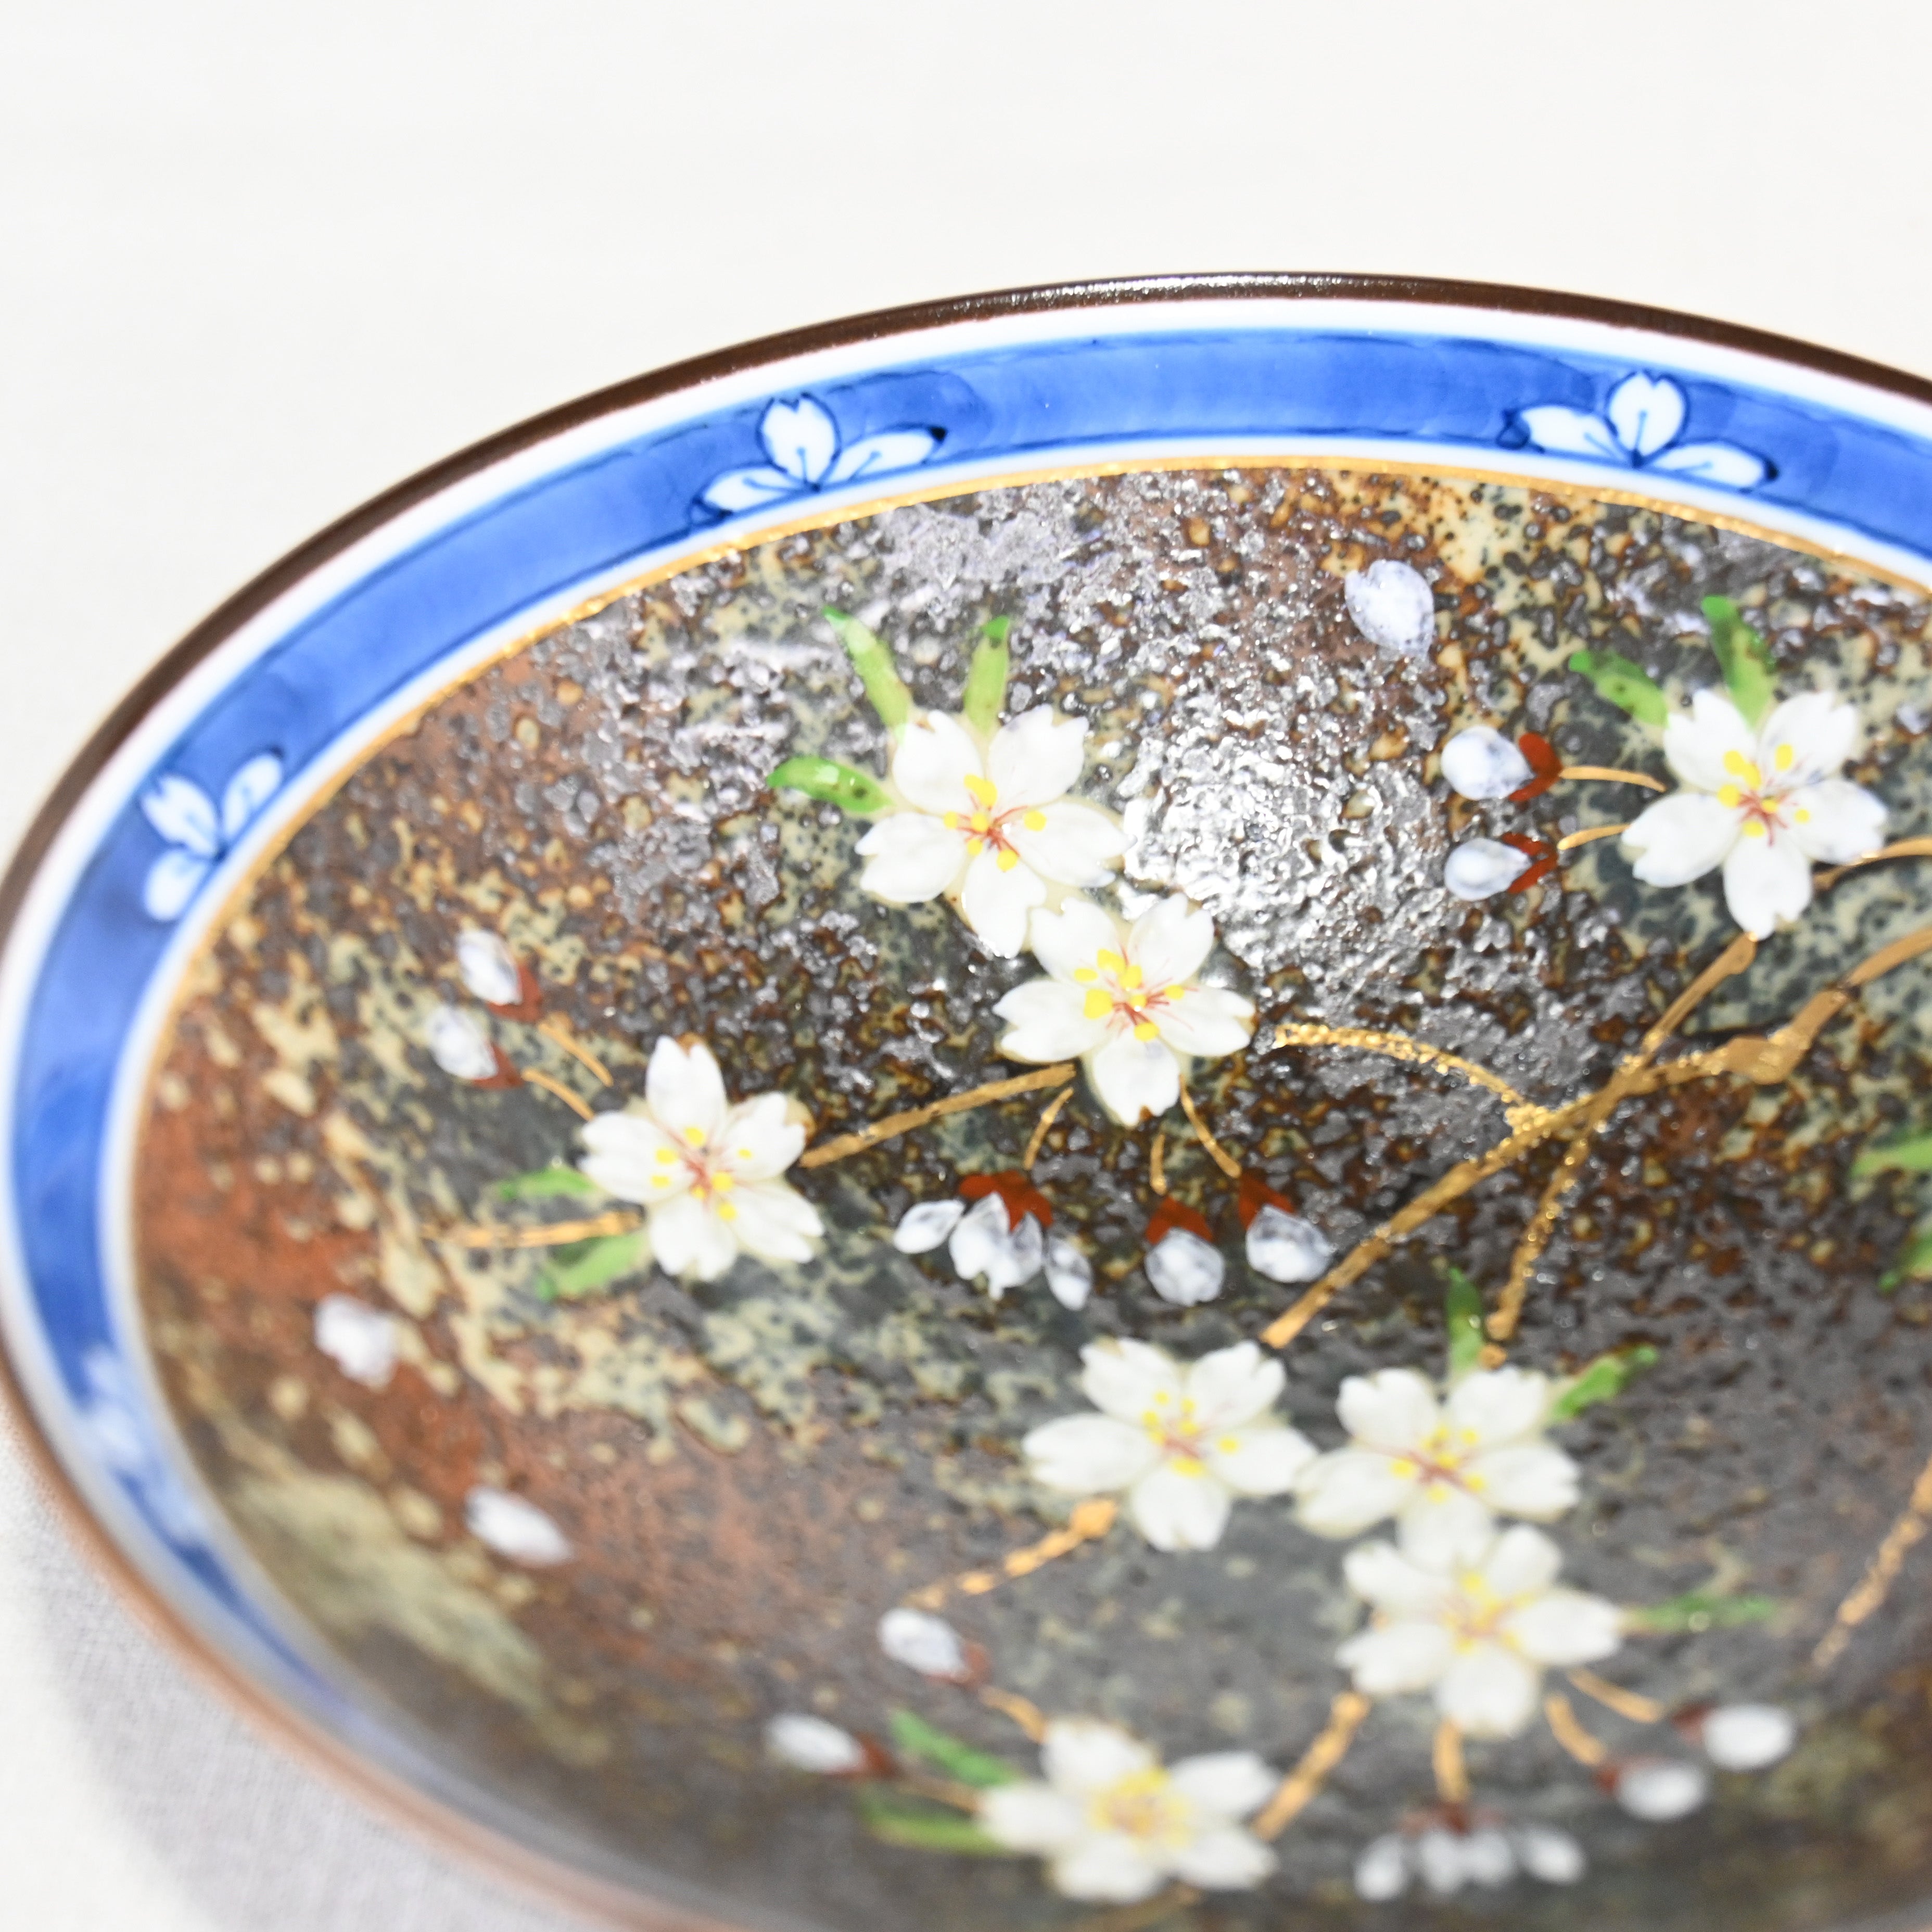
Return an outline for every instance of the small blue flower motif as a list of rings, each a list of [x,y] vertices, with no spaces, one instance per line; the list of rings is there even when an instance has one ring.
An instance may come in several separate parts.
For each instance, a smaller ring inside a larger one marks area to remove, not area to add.
[[[758,430],[769,463],[723,472],[704,488],[700,500],[709,508],[728,515],[756,508],[794,496],[914,467],[928,460],[943,440],[944,431],[921,428],[884,430],[845,446],[830,412],[814,398],[805,394],[794,402],[774,401],[764,411]]]
[[[88,1351],[82,1364],[88,1394],[79,1415],[82,1430],[101,1465],[123,1480],[141,1501],[156,1528],[178,1547],[198,1548],[207,1545],[210,1528],[202,1510],[167,1460],[142,1417],[132,1378],[120,1358],[104,1346]]]
[[[145,818],[170,848],[155,860],[147,873],[142,903],[151,918],[170,923],[180,916],[208,874],[278,790],[283,776],[281,760],[273,752],[264,752],[249,759],[232,775],[224,791],[219,809],[199,785],[176,773],[163,776],[142,795],[139,803]]]
[[[1550,453],[1586,458],[1634,469],[1648,469],[1738,490],[1754,488],[1775,472],[1762,456],[1723,441],[1678,442],[1688,408],[1684,391],[1675,380],[1637,372],[1627,376],[1612,391],[1602,415],[1553,404],[1518,411],[1515,420],[1530,445]]]

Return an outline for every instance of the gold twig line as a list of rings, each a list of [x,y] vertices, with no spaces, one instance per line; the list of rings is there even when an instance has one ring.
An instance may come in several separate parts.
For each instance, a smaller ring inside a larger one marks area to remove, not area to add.
[[[1111,1498],[1087,1499],[1074,1508],[1066,1526],[1004,1558],[998,1568],[965,1573],[952,1584],[965,1595],[982,1595],[998,1587],[1002,1581],[1023,1577],[1087,1542],[1103,1538],[1112,1527],[1118,1514],[1118,1504]],[[943,1581],[912,1594],[905,1600],[912,1607],[936,1609],[944,1599],[950,1586]]]
[[[1850,872],[1869,865],[1896,858],[1932,856],[1932,837],[1919,836],[1897,842],[1868,855],[1816,875],[1814,890],[1827,890]]]
[[[1856,1586],[1838,1606],[1832,1628],[1814,1649],[1812,1662],[1819,1669],[1828,1668],[1846,1648],[1853,1630],[1882,1607],[1910,1550],[1924,1537],[1932,1521],[1932,1461],[1928,1461],[1916,1482],[1904,1511],[1890,1528]]]
[[[1075,1062],[1058,1063],[1034,1072],[984,1084],[930,1105],[892,1114],[874,1124],[808,1150],[796,1162],[800,1168],[817,1168],[868,1150],[885,1140],[896,1138],[938,1118],[1024,1094],[1062,1084],[1072,1079],[1077,1070]]]
[[[1605,1763],[1610,1755],[1608,1747],[1581,1724],[1567,1697],[1553,1690],[1545,1696],[1543,1711],[1552,1735],[1564,1751],[1580,1764],[1594,1768]]]
[[[524,1068],[518,1070],[521,1078],[527,1083],[538,1086],[562,1101],[586,1121],[594,1119],[594,1110],[576,1094],[552,1077],[539,1070]]]
[[[1021,1165],[1023,1169],[1030,1172],[1040,1156],[1049,1130],[1073,1094],[1073,1088],[1070,1084],[1063,1087],[1043,1110],[1028,1142]]]
[[[1460,1805],[1467,1802],[1470,1794],[1470,1785],[1464,1755],[1462,1731],[1453,1720],[1444,1718],[1437,1726],[1432,1750],[1432,1764],[1439,1800],[1445,1805]]]
[[[468,1249],[532,1249],[571,1244],[584,1240],[634,1232],[644,1226],[643,1216],[617,1209],[592,1218],[517,1228],[478,1226],[452,1230],[434,1238],[446,1245]]]
[[[1156,1196],[1165,1196],[1167,1191],[1165,1168],[1165,1130],[1156,1126],[1150,1144],[1149,1179],[1151,1190]]]
[[[1668,789],[1662,782],[1647,775],[1623,769],[1588,765],[1565,765],[1558,775],[1562,779],[1594,780],[1632,784],[1661,794]]]
[[[1565,852],[1598,840],[1618,836],[1629,829],[1629,821],[1614,824],[1588,828],[1565,836],[1557,841],[1556,849],[1558,852]]]
[[[902,1765],[898,1771],[897,1782],[917,1794],[968,1813],[977,1812],[982,1792],[959,1781],[939,1778],[925,1772]]]
[[[1276,1838],[1317,1794],[1327,1777],[1344,1756],[1372,1706],[1370,1699],[1351,1690],[1338,1694],[1332,1702],[1328,1721],[1252,1822],[1250,1830],[1264,1840]]]
[[[1445,1050],[1400,1034],[1354,1028],[1337,1028],[1316,1023],[1297,1022],[1278,1024],[1272,1046],[1276,1049],[1290,1046],[1328,1046],[1372,1052],[1455,1075],[1496,1095],[1503,1102],[1512,1128],[1521,1128],[1542,1117],[1546,1110],[1535,1106],[1490,1070]]]
[[[536,1030],[557,1044],[582,1064],[604,1086],[612,1086],[614,1079],[606,1064],[597,1055],[575,1040],[567,1028],[554,1016],[542,1022]]]
[[[1580,1667],[1568,1672],[1568,1682],[1578,1690],[1632,1722],[1646,1725],[1659,1722],[1668,1714],[1667,1707],[1660,1702],[1607,1681],[1588,1670]]]
[[[1180,1086],[1180,1105],[1198,1142],[1228,1178],[1238,1180],[1242,1172],[1240,1162],[1222,1147],[1204,1122],[1184,1079]]]
[[[1038,1706],[1024,1696],[988,1685],[980,1691],[980,1702],[1011,1719],[1032,1742],[1040,1743],[1046,1736],[1048,1720]]]

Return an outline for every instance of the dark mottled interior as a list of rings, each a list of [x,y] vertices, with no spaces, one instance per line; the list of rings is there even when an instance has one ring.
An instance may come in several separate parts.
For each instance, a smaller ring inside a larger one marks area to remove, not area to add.
[[[465,926],[500,931],[628,1096],[658,1036],[702,1034],[736,1091],[793,1094],[827,1136],[1004,1073],[992,1004],[1031,969],[987,956],[945,904],[888,908],[859,892],[852,821],[764,781],[787,754],[820,751],[879,772],[886,742],[820,611],[854,610],[891,644],[920,704],[955,710],[976,628],[1012,618],[1011,714],[1048,700],[1090,721],[1085,793],[1124,814],[1130,889],[1184,890],[1213,914],[1225,973],[1260,1009],[1255,1044],[1198,1078],[1214,1130],[1343,1250],[1434,1178],[1508,1131],[1493,1097],[1426,1069],[1354,1051],[1270,1048],[1283,1019],[1400,1030],[1468,1058],[1546,1104],[1592,1088],[1730,933],[1718,887],[1646,888],[1606,841],[1529,892],[1467,905],[1440,889],[1444,855],[1468,830],[1565,831],[1627,815],[1628,793],[1570,784],[1522,808],[1453,798],[1432,755],[1461,724],[1542,730],[1573,760],[1661,770],[1654,745],[1564,664],[1581,645],[1618,648],[1678,694],[1712,679],[1699,600],[1720,592],[1750,607],[1788,684],[1832,683],[1863,707],[1868,744],[1853,775],[1888,801],[1896,832],[1924,830],[1932,679],[1924,600],[1864,571],[1642,509],[1445,478],[1256,469],[1060,480],[905,506],[731,554],[621,596],[453,688],[315,808],[196,958],[154,1070],[137,1171],[140,1283],[158,1363],[186,1442],[230,1526],[340,1669],[552,1846],[576,1844],[731,1916],[850,1932],[1129,1923],[1054,1896],[1034,1860],[964,1858],[875,1842],[846,1787],[769,1763],[763,1726],[789,1709],[876,1735],[900,1706],[1022,1766],[1034,1752],[1007,1718],[880,1655],[876,1620],[909,1593],[1038,1540],[1067,1508],[1030,1482],[1016,1444],[1032,1424],[1076,1408],[1080,1345],[1130,1334],[1192,1354],[1256,1334],[1294,1294],[1242,1267],[1230,1188],[1178,1120],[1165,1136],[1168,1183],[1215,1224],[1233,1261],[1220,1300],[1174,1309],[1141,1270],[1152,1130],[1112,1125],[1082,1088],[1051,1130],[1034,1178],[1100,1259],[1096,1294],[1076,1314],[1034,1286],[998,1302],[886,1239],[907,1205],[1020,1158],[1038,1100],[994,1105],[794,1179],[829,1226],[821,1259],[693,1286],[648,1273],[576,1300],[542,1298],[540,1253],[452,1249],[437,1233],[495,1214],[494,1184],[578,1150],[574,1114],[540,1087],[466,1087],[438,1071],[421,1042]],[[1363,1905],[1348,1876],[1363,1843],[1432,1800],[1427,1699],[1389,1700],[1279,1846],[1282,1871],[1262,1891],[1169,1904],[1131,1923],[1366,1928],[1421,1917],[1605,1928],[1814,1928],[1904,1909],[1932,1889],[1932,1558],[1922,1551],[1828,1669],[1812,1656],[1932,1453],[1932,1283],[1879,1290],[1923,1206],[1914,1175],[1852,1176],[1861,1150],[1924,1118],[1932,1018],[1922,962],[1878,982],[1779,1087],[1712,1078],[1634,1100],[1616,1113],[1538,1271],[1511,1360],[1557,1371],[1645,1342],[1657,1365],[1567,1430],[1584,1500],[1554,1531],[1574,1580],[1625,1605],[1748,1590],[1775,1602],[1766,1621],[1631,1638],[1606,1672],[1668,1702],[1766,1698],[1800,1717],[1798,1750],[1672,1826],[1627,1818],[1541,1730],[1468,1751],[1483,1802],[1574,1832],[1592,1861],[1583,1883]],[[1112,1717],[1177,1756],[1240,1745],[1292,1765],[1345,1683],[1333,1652],[1360,1616],[1328,1544],[1276,1502],[1243,1504],[1215,1551],[1162,1556],[1126,1529],[946,1612],[1005,1687],[1051,1712]],[[1560,1150],[1552,1142],[1466,1196],[1341,1296],[1284,1354],[1292,1420],[1325,1448],[1344,1375],[1442,1359],[1442,1258],[1493,1291]],[[1694,1036],[1765,1027],[1922,916],[1909,864],[1852,874],[1699,1012]],[[1412,562],[1433,584],[1441,637],[1418,658],[1379,651],[1348,619],[1343,575],[1382,556]],[[566,1529],[575,1560],[537,1570],[496,1557],[465,1532],[463,1498],[479,1482],[526,1496]],[[380,1391],[350,1382],[314,1346],[314,1308],[344,1292],[399,1317],[403,1363]],[[499,1024],[506,1052],[602,1105],[612,1098],[532,1026]]]

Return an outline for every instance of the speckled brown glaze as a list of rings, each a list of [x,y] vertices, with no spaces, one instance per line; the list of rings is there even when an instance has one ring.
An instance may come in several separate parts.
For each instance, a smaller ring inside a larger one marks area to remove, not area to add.
[[[233,1526],[306,1624],[468,1772],[557,1829],[738,1909],[830,1928],[1059,1925],[1091,1916],[1046,1891],[1034,1864],[882,1846],[862,1831],[848,1791],[769,1765],[759,1739],[774,1712],[811,1710],[868,1735],[903,1706],[1022,1765],[1034,1754],[1006,1719],[881,1657],[873,1629],[895,1602],[1039,1538],[1066,1512],[1027,1476],[1019,1438],[1071,1408],[1082,1342],[1130,1334],[1193,1355],[1258,1333],[1292,1293],[1233,1264],[1220,1300],[1182,1310],[1156,1298],[1142,1270],[1151,1132],[1112,1124],[1082,1088],[1050,1132],[1034,1177],[1099,1262],[1099,1291],[1076,1315],[1033,1286],[997,1303],[886,1239],[906,1207],[1021,1157],[1039,1102],[1001,1103],[794,1179],[828,1225],[821,1259],[694,1287],[648,1272],[579,1300],[544,1299],[541,1253],[453,1249],[437,1234],[500,1214],[494,1184],[577,1151],[576,1118],[540,1087],[468,1088],[438,1072],[420,1042],[465,926],[500,931],[615,1082],[612,1095],[530,1022],[496,1024],[503,1050],[598,1106],[638,1094],[654,1040],[702,1035],[736,1091],[792,1094],[826,1136],[1004,1073],[992,1006],[1031,969],[988,956],[944,904],[889,908],[857,890],[853,822],[764,782],[798,752],[882,770],[886,742],[819,612],[855,610],[890,642],[919,703],[954,709],[976,627],[1012,618],[1012,713],[1048,700],[1090,722],[1085,792],[1124,814],[1131,889],[1184,890],[1215,917],[1217,976],[1257,1003],[1256,1041],[1196,1082],[1214,1131],[1344,1250],[1432,1179],[1506,1131],[1501,1106],[1472,1088],[1362,1052],[1269,1048],[1282,1020],[1400,1030],[1482,1064],[1545,1105],[1594,1087],[1730,931],[1716,887],[1642,888],[1610,843],[1586,848],[1556,888],[1467,907],[1439,889],[1448,848],[1471,829],[1558,832],[1628,814],[1628,792],[1569,784],[1523,809],[1454,800],[1431,755],[1464,723],[1545,731],[1573,761],[1659,769],[1654,747],[1563,664],[1581,644],[1621,649],[1678,690],[1712,679],[1696,610],[1714,592],[1752,604],[1790,685],[1834,684],[1865,710],[1864,782],[1916,830],[1931,682],[1924,604],[1863,573],[1646,511],[1432,478],[1256,470],[1060,480],[907,506],[733,554],[625,596],[450,692],[316,807],[196,960],[157,1065],[138,1168],[141,1286],[164,1382],[189,1446]],[[1932,1875],[1932,1616],[1910,1578],[1826,1672],[1807,1661],[1931,1453],[1932,1290],[1876,1291],[1918,1211],[1915,1182],[1853,1180],[1856,1154],[1922,1112],[1929,1042],[1918,965],[1880,982],[1780,1088],[1714,1079],[1644,1098],[1618,1114],[1539,1269],[1512,1359],[1556,1371],[1645,1342],[1658,1366],[1567,1431],[1585,1496],[1556,1534],[1582,1586],[1634,1606],[1702,1587],[1775,1599],[1768,1622],[1630,1640],[1614,1674],[1672,1706],[1761,1696],[1804,1719],[1798,1752],[1675,1827],[1628,1820],[1540,1732],[1470,1750],[1484,1802],[1574,1831],[1593,1864],[1582,1890],[1510,1892],[1514,1923],[1801,1927],[1910,1902]],[[1358,1619],[1338,1558],[1277,1502],[1244,1504],[1214,1552],[1162,1557],[1126,1531],[946,1610],[1004,1686],[1052,1712],[1109,1716],[1178,1755],[1238,1744],[1292,1764],[1344,1682],[1333,1651]],[[1293,1420],[1326,1448],[1345,1374],[1441,1362],[1442,1257],[1493,1287],[1558,1155],[1552,1144],[1469,1194],[1332,1306],[1285,1354]],[[1181,1907],[1200,1925],[1372,1922],[1347,1881],[1361,1844],[1431,1799],[1426,1700],[1390,1700],[1280,1846],[1270,1888]],[[1922,916],[1909,869],[1851,878],[1699,1013],[1693,1033],[1766,1027]],[[1432,656],[1379,652],[1348,618],[1344,574],[1385,556],[1423,569],[1446,616]],[[315,1304],[346,1292],[403,1319],[403,1362],[386,1389],[350,1382],[314,1346]],[[479,1482],[526,1496],[566,1530],[574,1559],[535,1570],[496,1558],[464,1532],[464,1498]],[[1166,1179],[1240,1253],[1231,1189],[1174,1117]]]

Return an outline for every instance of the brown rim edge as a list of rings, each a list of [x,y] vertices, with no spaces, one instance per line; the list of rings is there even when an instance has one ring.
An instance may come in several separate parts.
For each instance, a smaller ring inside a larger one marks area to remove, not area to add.
[[[36,814],[0,881],[0,951],[9,944],[25,897],[46,854],[86,788],[160,700],[250,618],[329,560],[406,510],[492,464],[598,418],[716,379],[806,353],[956,324],[1065,309],[1228,298],[1358,299],[1468,308],[1583,320],[1703,342],[1795,365],[1932,405],[1932,380],[1798,340],[1675,310],[1521,286],[1419,278],[1304,271],[1168,275],[1054,284],[903,306],[766,336],[613,385],[508,428],[418,472],[349,512],[263,571],[192,628],[142,677],[91,735]],[[505,1876],[542,1900],[636,1932],[738,1932],[730,1922],[674,1906],[544,1854],[369,1762],[267,1690],[213,1646],[162,1597],[99,1522],[44,1433],[8,1350],[0,1346],[0,1390],[40,1485],[76,1541],[139,1621],[228,1703],[302,1762],[428,1845]]]

